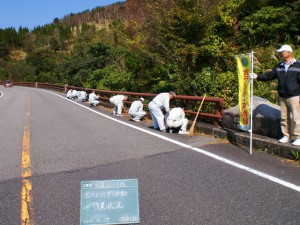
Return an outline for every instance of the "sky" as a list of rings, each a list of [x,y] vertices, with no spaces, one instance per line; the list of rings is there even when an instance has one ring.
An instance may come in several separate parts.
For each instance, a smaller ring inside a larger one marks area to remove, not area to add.
[[[18,30],[20,26],[29,28],[31,30],[38,26],[42,26],[53,22],[54,19],[57,18],[61,19],[66,15],[73,13],[75,14],[86,10],[90,10],[96,7],[101,6],[105,6],[110,5],[117,2],[122,2],[126,0],[0,0],[0,29],[3,29],[13,27]]]

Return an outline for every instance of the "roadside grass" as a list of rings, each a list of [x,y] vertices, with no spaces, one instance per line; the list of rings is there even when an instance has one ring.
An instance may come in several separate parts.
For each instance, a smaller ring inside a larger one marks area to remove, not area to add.
[[[300,152],[295,150],[291,150],[291,152],[294,158],[294,160],[300,162]]]

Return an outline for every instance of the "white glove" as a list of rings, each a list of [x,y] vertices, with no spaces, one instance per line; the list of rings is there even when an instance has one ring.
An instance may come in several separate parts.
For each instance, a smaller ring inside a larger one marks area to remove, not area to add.
[[[257,78],[257,74],[253,73],[250,73],[249,75],[250,79],[256,79]]]

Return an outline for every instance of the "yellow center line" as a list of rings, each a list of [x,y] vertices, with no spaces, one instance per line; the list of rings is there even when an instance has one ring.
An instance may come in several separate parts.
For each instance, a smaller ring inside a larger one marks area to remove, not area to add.
[[[33,201],[31,190],[32,192],[32,183],[30,179],[31,175],[30,149],[30,134],[29,129],[30,107],[30,99],[28,96],[27,101],[27,109],[26,113],[24,130],[23,135],[22,156],[22,178],[21,199],[21,225],[34,225],[33,221],[32,223],[32,218],[30,218],[30,215],[33,215],[33,209],[32,205]]]

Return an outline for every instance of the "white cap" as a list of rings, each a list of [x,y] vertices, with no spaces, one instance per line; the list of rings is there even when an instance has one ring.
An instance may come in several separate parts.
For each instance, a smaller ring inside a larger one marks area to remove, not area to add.
[[[170,91],[169,94],[173,95],[176,99],[176,93],[172,91]]]
[[[280,52],[285,52],[283,51],[293,52],[293,51],[291,47],[292,46],[286,45],[281,46],[278,50],[275,51]]]
[[[142,100],[140,101],[144,102],[144,98],[141,97],[139,100]]]

